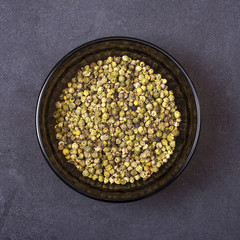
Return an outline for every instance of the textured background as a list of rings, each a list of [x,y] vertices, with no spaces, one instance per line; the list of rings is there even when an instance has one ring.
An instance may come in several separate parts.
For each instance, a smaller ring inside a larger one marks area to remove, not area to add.
[[[194,1],[190,0],[180,1],[74,1],[68,0],[60,1],[0,0],[0,166],[0,239],[82,239],[86,240],[131,239],[161,239],[166,240],[179,239],[202,240],[239,239],[240,231],[240,180],[239,122],[240,114],[239,106],[240,74],[239,68],[240,56],[239,48],[240,32],[240,20],[239,16],[240,4],[239,0],[223,1]],[[196,88],[200,99],[202,115],[202,130],[198,146],[191,162],[181,176],[166,189],[146,199],[136,202],[120,204],[106,203],[90,199],[75,192],[58,179],[47,164],[39,148],[35,132],[34,117],[36,103],[39,91],[47,75],[56,62],[72,49],[89,40],[112,35],[122,35],[141,38],[162,47],[180,62],[189,74]]]

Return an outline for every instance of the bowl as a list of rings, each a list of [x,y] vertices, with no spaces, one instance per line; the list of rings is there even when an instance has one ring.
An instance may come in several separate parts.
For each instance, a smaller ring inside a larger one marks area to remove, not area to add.
[[[164,188],[175,179],[181,173],[188,163],[196,147],[200,130],[200,108],[198,98],[196,92],[190,79],[184,70],[177,61],[162,49],[148,42],[134,38],[124,37],[109,37],[92,41],[84,44],[76,48],[61,59],[52,70],[45,81],[39,95],[36,111],[36,128],[37,136],[42,152],[53,171],[69,186],[80,193],[89,197],[100,200],[114,202],[122,202],[131,201],[143,198],[152,194]],[[94,61],[106,59],[109,56],[121,56],[127,55],[134,59],[140,59],[153,68],[158,73],[168,80],[169,89],[174,91],[176,104],[182,115],[182,121],[179,127],[180,133],[176,140],[176,147],[168,162],[163,165],[160,170],[145,181],[141,180],[124,185],[108,184],[104,184],[82,176],[81,172],[77,170],[74,166],[66,161],[61,151],[59,151],[54,129],[55,120],[52,116],[55,108],[55,103],[58,99],[61,92],[76,73],[79,68]]]

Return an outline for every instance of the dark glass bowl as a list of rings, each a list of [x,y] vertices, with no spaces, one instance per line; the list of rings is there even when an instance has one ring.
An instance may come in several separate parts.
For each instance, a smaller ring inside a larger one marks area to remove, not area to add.
[[[199,135],[200,127],[200,110],[199,103],[196,92],[188,76],[181,66],[167,53],[158,47],[150,43],[137,39],[125,37],[110,37],[92,41],[78,47],[62,58],[52,70],[48,76],[41,90],[37,104],[36,115],[36,127],[38,140],[42,151],[48,163],[55,173],[69,186],[75,190],[85,195],[99,200],[115,202],[123,202],[136,200],[148,196],[153,193],[164,188],[175,179],[181,173],[188,163],[195,149]],[[66,161],[61,151],[59,151],[57,141],[55,137],[54,126],[55,122],[52,116],[55,108],[55,103],[58,99],[61,92],[67,85],[67,82],[76,75],[77,70],[81,67],[94,61],[106,59],[109,56],[121,56],[127,55],[134,59],[140,59],[152,67],[156,72],[161,73],[163,77],[167,79],[169,88],[173,90],[175,95],[176,103],[182,114],[182,121],[180,125],[180,136],[177,137],[175,150],[168,162],[161,167],[160,170],[145,181],[141,180],[124,185],[108,184],[104,184],[82,176],[81,172],[77,171],[75,167]]]

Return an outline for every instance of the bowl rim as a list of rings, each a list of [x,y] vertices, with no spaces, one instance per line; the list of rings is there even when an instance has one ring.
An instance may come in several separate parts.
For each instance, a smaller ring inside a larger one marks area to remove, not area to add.
[[[36,106],[35,117],[35,123],[36,133],[39,145],[42,152],[48,164],[56,175],[60,178],[63,182],[74,190],[83,195],[99,201],[121,203],[134,201],[142,199],[152,195],[167,187],[171,183],[176,180],[186,167],[190,161],[196,148],[199,139],[200,133],[201,124],[200,107],[199,99],[194,86],[185,70],[171,55],[161,48],[147,41],[136,38],[123,36],[113,36],[109,37],[99,38],[85,43],[75,48],[69,52],[57,62],[57,63],[52,69],[46,78],[41,88],[38,98]],[[147,194],[142,195],[142,196],[129,199],[121,200],[114,200],[105,198],[101,198],[90,194],[85,192],[71,184],[68,180],[63,177],[54,166],[48,156],[45,150],[41,136],[40,130],[39,119],[39,113],[44,91],[46,87],[52,76],[62,63],[66,60],[72,55],[78,51],[84,48],[94,44],[109,41],[113,41],[116,40],[121,40],[125,41],[136,42],[147,46],[153,48],[158,51],[159,51],[174,62],[184,75],[188,82],[194,97],[195,102],[197,111],[197,126],[194,141],[192,145],[191,150],[183,165],[179,171],[168,181],[161,187]]]

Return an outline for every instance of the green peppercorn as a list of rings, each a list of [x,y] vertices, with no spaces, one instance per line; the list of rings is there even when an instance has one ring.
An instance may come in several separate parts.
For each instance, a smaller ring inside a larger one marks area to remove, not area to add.
[[[56,136],[59,142],[57,149],[61,150],[67,161],[73,164],[85,176],[103,183],[120,184],[133,183],[141,178],[144,180],[150,177],[153,173],[158,172],[160,167],[168,161],[176,146],[176,137],[180,134],[178,127],[181,121],[181,114],[174,103],[175,98],[172,90],[168,90],[167,79],[163,79],[160,73],[154,73],[153,69],[142,61],[132,59],[126,55],[120,56],[110,56],[105,60],[100,60],[96,63],[92,63],[83,67],[77,71],[77,74],[62,92],[55,105],[56,109],[53,114],[56,122],[55,128]]]

